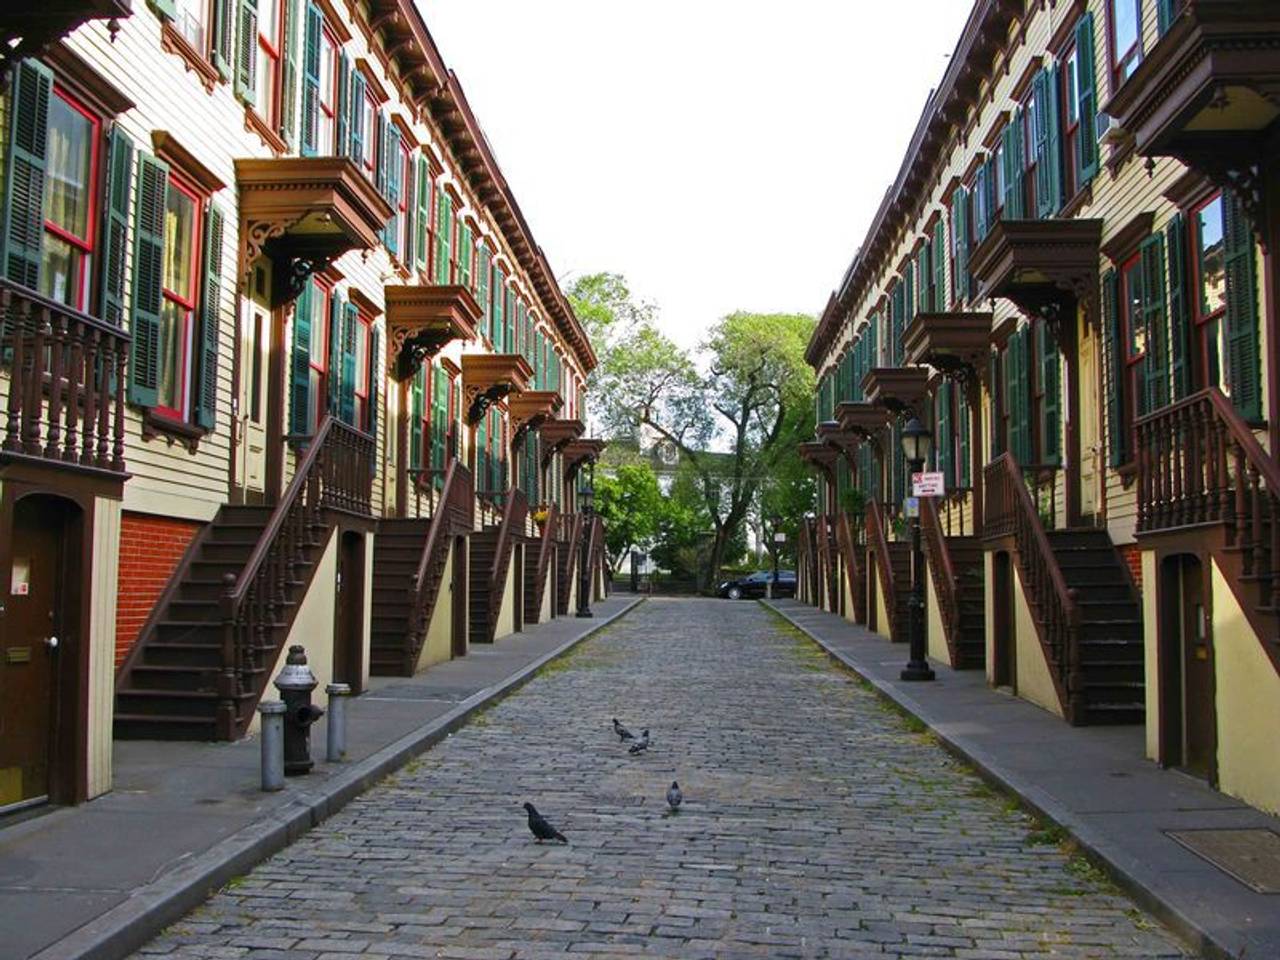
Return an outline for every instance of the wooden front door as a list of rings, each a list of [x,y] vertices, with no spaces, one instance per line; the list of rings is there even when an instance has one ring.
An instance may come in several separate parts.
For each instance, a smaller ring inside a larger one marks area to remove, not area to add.
[[[1102,485],[1104,472],[1103,449],[1101,434],[1103,404],[1101,398],[1096,332],[1085,323],[1079,345],[1078,374],[1080,403],[1079,420],[1081,511],[1083,520],[1092,522],[1102,510]]]
[[[1017,694],[1017,644],[1014,599],[1014,575],[1010,554],[1000,551],[993,557],[993,575],[992,596],[994,617],[992,627],[994,640],[992,684],[997,687],[1009,687]]]
[[[333,678],[335,682],[349,684],[354,695],[363,691],[363,640],[364,636],[365,536],[358,532],[346,532],[340,537],[337,578],[337,635],[334,639]]]
[[[239,320],[239,376],[235,425],[235,463],[232,481],[233,491],[239,502],[263,503],[265,495],[268,424],[267,414],[272,311],[269,305],[270,275],[265,259],[253,272],[250,296],[242,301]]]
[[[0,808],[47,799],[51,791],[58,701],[58,662],[68,641],[66,600],[74,602],[75,582],[64,568],[68,508],[62,501],[47,497],[29,497],[18,501],[14,507],[11,575],[4,601],[4,629],[0,641]]]
[[[468,565],[468,542],[466,536],[459,536],[454,539],[452,566],[452,578],[450,586],[452,611],[451,634],[451,657],[461,657],[467,655],[468,603],[467,571]]]

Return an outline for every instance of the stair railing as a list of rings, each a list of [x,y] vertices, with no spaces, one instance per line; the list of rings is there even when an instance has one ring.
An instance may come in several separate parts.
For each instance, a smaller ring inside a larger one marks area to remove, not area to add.
[[[935,498],[922,496],[919,501],[921,532],[924,550],[938,602],[941,621],[948,645],[954,657],[959,648],[960,632],[960,615],[958,583],[943,527],[939,517]]]
[[[890,638],[898,635],[896,585],[894,578],[886,526],[881,504],[877,501],[872,500],[867,503],[866,516],[866,527],[868,548],[874,552],[887,613]]]
[[[568,603],[571,596],[578,556],[578,544],[582,533],[583,519],[580,513],[562,515],[562,542],[565,546],[565,555],[562,574],[559,585],[557,603],[558,612],[563,614],[568,612]]]
[[[235,739],[253,710],[252,696],[261,692],[278,652],[274,629],[283,623],[285,605],[296,576],[296,567],[303,563],[309,550],[319,544],[316,531],[326,525],[321,513],[328,508],[369,515],[373,479],[374,439],[327,414],[315,435],[311,437],[284,496],[277,503],[240,575],[226,574],[220,610],[224,626],[218,687],[217,734],[220,739]]]
[[[849,514],[841,509],[836,518],[836,540],[840,551],[845,560],[846,568],[846,578],[849,588],[854,620],[860,623],[866,623],[863,566],[857,554],[857,547]]]
[[[1211,387],[1136,420],[1135,425],[1139,455],[1138,504],[1138,532],[1152,532],[1206,524],[1224,524],[1227,547],[1240,551],[1245,575],[1259,584],[1258,605],[1280,610],[1280,464],[1262,448],[1252,430],[1217,387]]]
[[[409,585],[409,632],[411,640],[407,650],[417,652],[428,629],[440,588],[437,572],[452,543],[454,537],[473,528],[475,507],[472,474],[463,463],[454,459],[448,468],[445,479],[429,528],[417,569]]]
[[[542,527],[534,581],[536,606],[530,602],[527,607],[532,606],[540,613],[542,606],[542,599],[545,595],[546,585],[556,541],[560,518],[558,507],[551,503],[547,508],[547,515]]]
[[[1083,683],[1079,653],[1080,614],[1075,591],[1067,586],[1038,512],[1024,481],[1022,469],[1010,453],[1004,453],[984,467],[984,538],[1013,537],[1017,562],[1029,603],[1033,607],[1042,643],[1046,650],[1055,682],[1068,710],[1078,716],[1083,709]]]
[[[506,575],[515,543],[516,534],[524,529],[527,512],[527,500],[523,491],[516,488],[506,493],[494,555],[493,565],[489,573],[488,586],[489,598],[487,640],[491,637],[498,615],[502,594],[505,588]]]

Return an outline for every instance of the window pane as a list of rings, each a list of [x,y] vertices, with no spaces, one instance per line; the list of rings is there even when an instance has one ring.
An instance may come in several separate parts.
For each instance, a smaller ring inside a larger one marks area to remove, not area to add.
[[[188,311],[175,302],[166,299],[163,303],[159,335],[159,370],[158,399],[159,405],[182,413],[182,386],[186,355],[186,331]]]
[[[205,27],[204,23],[206,0],[177,0],[176,4],[175,25],[177,29],[191,44],[201,54],[207,53],[205,45]]]
[[[1074,48],[1067,57],[1064,70],[1067,122],[1069,126],[1076,123],[1078,119],[1078,99],[1079,95],[1078,78],[1078,53]]]
[[[355,391],[359,396],[367,396],[368,388],[368,373],[370,328],[362,322],[358,322],[355,349],[356,356],[355,361],[356,378]]]
[[[336,72],[336,52],[333,40],[328,33],[322,33],[320,72],[320,99],[322,106],[331,113],[334,109],[336,98],[335,94]]]
[[[167,194],[165,226],[165,250],[164,289],[194,304],[193,243],[196,214],[195,204],[192,198],[170,184]]]
[[[313,287],[312,295],[310,299],[311,315],[310,362],[313,368],[322,371],[327,367],[325,362],[328,351],[329,334],[327,327],[329,304],[328,298],[319,290]]]
[[[59,96],[50,99],[48,119],[48,148],[47,187],[44,198],[44,218],[80,239],[88,240],[93,123]]]
[[[279,52],[279,35],[280,19],[279,0],[258,0],[259,33],[265,42],[275,51]]]
[[[1223,237],[1224,239],[1223,200],[1219,197],[1198,212],[1196,228],[1199,268],[1200,302],[1201,316],[1207,316],[1226,307],[1226,298]]]
[[[1138,0],[1112,0],[1112,22],[1116,57],[1119,59],[1137,43],[1138,37]]]
[[[80,276],[85,258],[81,251],[60,238],[47,233],[44,240],[40,282],[40,292],[53,299],[73,307],[81,308]]]
[[[1145,334],[1142,321],[1142,303],[1143,299],[1140,266],[1136,263],[1124,271],[1122,276],[1128,334],[1129,358],[1133,359],[1143,354],[1145,347]]]

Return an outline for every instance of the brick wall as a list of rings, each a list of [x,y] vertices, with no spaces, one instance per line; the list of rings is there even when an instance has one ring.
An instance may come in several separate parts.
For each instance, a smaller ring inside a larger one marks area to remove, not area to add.
[[[1141,592],[1143,586],[1142,575],[1141,551],[1138,545],[1136,543],[1122,545],[1118,547],[1123,562],[1128,566],[1137,589]]]
[[[120,665],[129,651],[190,542],[203,525],[197,522],[126,512],[122,516],[121,529],[116,636],[116,667]]]

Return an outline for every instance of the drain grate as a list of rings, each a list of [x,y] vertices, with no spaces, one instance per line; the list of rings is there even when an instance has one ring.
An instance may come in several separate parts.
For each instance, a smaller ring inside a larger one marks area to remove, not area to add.
[[[1254,891],[1263,894],[1280,894],[1280,833],[1267,829],[1238,828],[1234,829],[1203,829],[1179,831],[1166,831],[1168,836]]]

